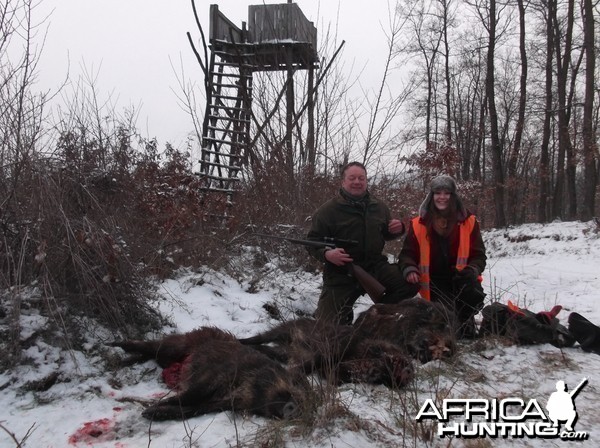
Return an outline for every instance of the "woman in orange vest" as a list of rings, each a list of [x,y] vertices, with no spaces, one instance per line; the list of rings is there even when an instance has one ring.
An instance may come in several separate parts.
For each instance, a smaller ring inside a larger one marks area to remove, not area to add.
[[[473,214],[465,209],[456,191],[456,184],[452,176],[442,175],[432,179],[431,189],[420,208],[418,217],[412,219],[398,261],[399,267],[406,281],[425,299],[441,302],[454,312],[458,322],[458,337],[474,337],[476,334],[473,316],[482,308],[485,294],[481,285],[481,275],[486,265],[486,254],[478,222]]]

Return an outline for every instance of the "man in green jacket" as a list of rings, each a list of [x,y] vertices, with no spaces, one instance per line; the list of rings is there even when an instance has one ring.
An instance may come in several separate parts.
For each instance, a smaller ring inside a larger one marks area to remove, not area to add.
[[[397,266],[389,263],[386,257],[382,252],[386,241],[400,237],[404,232],[404,225],[400,220],[391,218],[390,210],[384,203],[370,195],[367,188],[367,174],[365,166],[358,162],[351,162],[342,169],[342,181],[339,194],[321,206],[312,217],[312,225],[307,237],[312,240],[321,240],[326,237],[359,242],[356,246],[342,248],[328,249],[309,247],[308,251],[314,258],[324,263],[323,286],[315,314],[315,318],[335,320],[347,324],[353,321],[353,304],[364,292],[357,280],[349,274],[348,264],[353,263],[363,268],[380,282],[387,290],[382,302],[395,303],[411,294],[403,290],[406,285]]]

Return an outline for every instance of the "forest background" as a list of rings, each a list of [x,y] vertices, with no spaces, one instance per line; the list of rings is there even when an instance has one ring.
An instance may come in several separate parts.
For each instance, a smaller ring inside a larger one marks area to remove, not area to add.
[[[599,170],[598,131],[600,104],[597,63],[600,34],[595,31],[600,6],[595,0],[429,0],[398,0],[391,7],[386,37],[387,59],[382,67],[379,88],[358,97],[349,96],[356,79],[347,78],[337,53],[344,45],[330,37],[330,29],[319,30],[320,68],[323,72],[316,96],[314,143],[306,144],[307,117],[301,114],[291,136],[286,135],[284,108],[275,108],[286,80],[284,73],[254,74],[254,121],[265,125],[247,156],[226,226],[210,218],[219,211],[223,201],[203,192],[194,150],[201,146],[203,94],[181,78],[180,98],[189,111],[191,136],[184,147],[158,146],[156,139],[142,137],[136,128],[136,110],[116,110],[97,92],[94,75],[73,80],[69,89],[37,90],[39,43],[46,18],[36,16],[38,2],[30,0],[1,0],[0,7],[0,255],[1,318],[11,321],[9,333],[1,335],[2,369],[19,362],[24,343],[20,338],[20,315],[23,295],[33,287],[41,292],[39,307],[52,316],[68,347],[81,344],[69,315],[85,314],[126,335],[138,334],[160,322],[149,303],[151,278],[166,278],[183,266],[228,269],[228,259],[250,241],[272,251],[284,250],[273,242],[257,241],[251,234],[257,231],[303,235],[307,217],[339,188],[339,166],[355,159],[368,165],[372,192],[386,200],[396,215],[406,218],[414,215],[432,176],[443,172],[455,176],[469,208],[476,213],[484,228],[556,220],[588,220],[599,214],[597,202]],[[295,72],[295,105],[306,103],[306,73]],[[291,253],[290,265],[316,269],[302,249]],[[50,111],[49,102],[56,94],[65,97],[66,107]],[[404,72],[403,82],[391,81],[393,72]],[[198,29],[192,39],[197,42],[202,31]]]

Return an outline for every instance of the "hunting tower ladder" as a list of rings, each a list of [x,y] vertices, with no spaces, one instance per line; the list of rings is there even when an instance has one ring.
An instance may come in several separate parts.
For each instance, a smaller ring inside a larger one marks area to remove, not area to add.
[[[241,30],[220,12],[217,5],[210,5],[210,27],[209,38],[210,56],[206,80],[206,105],[202,133],[202,146],[200,168],[203,189],[207,194],[224,196],[225,207],[220,212],[220,218],[228,218],[228,209],[233,205],[233,196],[238,187],[241,171],[252,155],[252,123],[257,124],[252,113],[253,83],[253,72],[264,71],[287,70],[290,78],[295,69],[308,69],[312,72],[318,65],[318,57],[316,51],[316,28],[305,17],[297,4],[289,2],[284,4],[249,6],[248,29],[243,21]]]

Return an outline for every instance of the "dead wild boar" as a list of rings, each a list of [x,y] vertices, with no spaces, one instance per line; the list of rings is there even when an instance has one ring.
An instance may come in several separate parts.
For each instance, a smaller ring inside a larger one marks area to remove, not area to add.
[[[125,352],[129,353],[130,357],[124,360],[124,363],[143,362],[149,360],[155,360],[160,367],[165,368],[170,366],[174,363],[181,363],[193,350],[209,340],[237,341],[234,335],[214,327],[201,327],[186,333],[165,335],[162,339],[152,340],[129,340],[113,342],[107,345],[122,348]]]
[[[321,365],[339,361],[348,350],[353,342],[352,337],[354,330],[351,326],[343,325],[335,325],[309,318],[300,318],[284,322],[264,332],[248,338],[238,339],[242,344],[249,345],[280,361],[299,366],[309,372],[320,369]],[[276,344],[271,346],[265,345],[270,343]]]
[[[128,341],[112,344],[120,347],[129,352],[137,353],[148,359],[156,359],[158,363],[167,367],[169,362],[181,362],[180,380],[177,395],[159,401],[144,410],[142,416],[152,420],[185,419],[203,414],[228,410],[239,412],[246,411],[265,417],[284,418],[293,418],[301,414],[303,400],[309,392],[309,383],[302,372],[287,369],[277,362],[250,347],[240,344],[233,335],[213,327],[203,327],[190,333],[168,336],[161,340],[153,341]]]
[[[271,357],[294,366],[298,366],[308,373],[317,373],[334,383],[353,382],[364,382],[399,387],[404,385],[413,378],[412,363],[403,350],[390,342],[368,338],[357,337],[357,330],[349,325],[334,324],[328,321],[323,321],[307,318],[301,318],[282,323],[269,330],[249,338],[239,340],[244,344],[250,345]]]
[[[383,384],[389,387],[398,388],[405,386],[414,379],[414,369],[411,359],[403,349],[394,344],[387,341],[372,339],[368,338],[360,341],[352,346],[352,352],[347,352],[331,374],[330,379],[335,379],[339,383],[358,383]]]
[[[412,356],[423,362],[452,356],[455,350],[454,317],[451,312],[438,303],[432,302],[419,298],[415,298],[402,301],[396,304],[375,304],[359,315],[353,325],[363,337],[385,340],[404,348]]]

